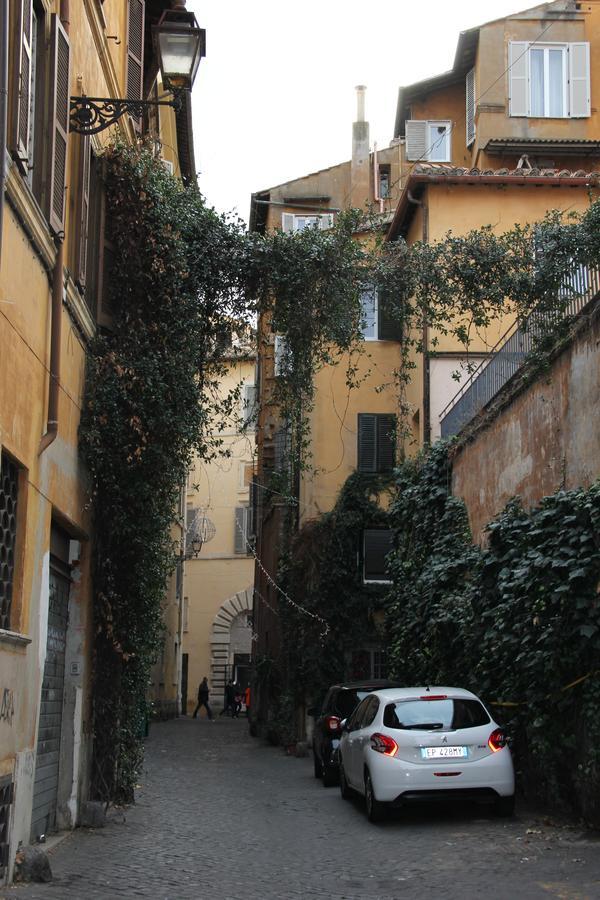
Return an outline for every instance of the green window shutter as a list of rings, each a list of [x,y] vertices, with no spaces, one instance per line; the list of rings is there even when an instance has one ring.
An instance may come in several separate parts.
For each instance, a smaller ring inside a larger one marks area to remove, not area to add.
[[[76,280],[83,289],[86,285],[90,204],[90,181],[91,159],[91,147],[90,136],[80,136],[79,149],[80,153],[79,166],[80,181],[79,186],[79,206],[77,227],[76,266]]]
[[[363,577],[365,582],[390,582],[386,569],[386,558],[392,549],[392,533],[390,529],[365,529],[363,533]]]
[[[402,338],[402,330],[395,304],[391,295],[387,292],[380,290],[378,293],[378,312],[379,332],[378,336],[380,340],[387,340],[400,341]]]
[[[377,416],[373,414],[358,414],[358,462],[357,467],[360,472],[377,472]]]
[[[25,172],[29,159],[30,107],[32,72],[33,68],[32,51],[32,21],[33,17],[32,0],[17,0],[16,7],[16,26],[17,44],[14,55],[14,91],[11,104],[12,108],[10,141],[11,149]]]
[[[145,7],[145,0],[128,0],[127,39],[127,99],[142,100],[143,86],[144,25]],[[141,130],[142,124],[142,119],[133,119],[136,130]]]
[[[52,17],[52,36],[51,40],[52,56],[52,103],[50,113],[51,145],[50,162],[49,221],[52,229],[57,233],[64,231],[66,205],[65,195],[67,168],[70,98],[70,47],[68,37],[58,17],[55,13]]]
[[[396,419],[395,415],[377,415],[377,471],[384,473],[393,471],[395,463],[395,441]]]

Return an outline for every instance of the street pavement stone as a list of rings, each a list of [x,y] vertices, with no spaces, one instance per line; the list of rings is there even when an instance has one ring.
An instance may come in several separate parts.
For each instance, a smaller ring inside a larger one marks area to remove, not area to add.
[[[294,758],[249,736],[246,720],[184,718],[152,725],[146,747],[146,763],[134,807],[112,810],[107,827],[98,830],[78,829],[49,853],[55,879],[48,885],[22,885],[0,890],[2,900],[105,900],[140,897],[155,900],[298,900],[404,900],[465,900],[482,897],[509,900],[586,900],[600,897],[600,841],[596,835],[523,809],[511,820],[499,819],[477,807],[465,809],[423,808],[397,813],[378,826],[367,822],[361,800],[343,801],[337,788],[326,789],[313,777],[312,758]]]

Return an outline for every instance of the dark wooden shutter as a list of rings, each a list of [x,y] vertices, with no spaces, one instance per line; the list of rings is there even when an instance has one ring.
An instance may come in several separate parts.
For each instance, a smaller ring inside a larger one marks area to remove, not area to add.
[[[144,23],[145,7],[145,0],[128,0],[127,47],[127,99],[142,100],[143,80]],[[142,119],[133,119],[136,130],[141,130]]]
[[[29,152],[31,85],[33,63],[32,52],[33,0],[17,0],[16,7],[16,26],[17,44],[14,51],[14,92],[12,100],[11,131],[11,150],[25,171],[28,164]]]
[[[48,217],[51,228],[57,233],[64,230],[65,214],[65,194],[67,167],[69,116],[70,78],[70,47],[68,37],[60,22],[58,15],[54,14],[52,18],[52,35],[51,39],[52,57],[52,100],[50,112],[51,145],[50,162],[50,184]]]
[[[90,136],[80,136],[80,149],[79,172],[80,176],[79,193],[79,204],[76,269],[76,279],[80,286],[85,288],[86,284],[89,228],[90,208],[90,181],[91,159],[91,141]]]
[[[389,576],[386,571],[386,557],[392,549],[392,532],[388,529],[366,529],[364,532],[364,581],[390,581]]]
[[[377,471],[382,472],[391,472],[395,463],[395,433],[396,421],[395,416],[382,414],[377,416]]]
[[[358,470],[362,472],[377,472],[377,417],[372,414],[358,414]]]
[[[113,325],[114,308],[111,291],[111,274],[113,269],[115,254],[115,248],[110,239],[110,230],[107,220],[107,213],[106,194],[102,184],[99,202],[98,252],[96,314],[98,324],[108,329],[112,329]]]
[[[378,293],[378,312],[379,332],[378,336],[380,340],[393,340],[397,341],[401,340],[402,334],[401,322],[398,319],[398,312],[390,294],[380,290]]]

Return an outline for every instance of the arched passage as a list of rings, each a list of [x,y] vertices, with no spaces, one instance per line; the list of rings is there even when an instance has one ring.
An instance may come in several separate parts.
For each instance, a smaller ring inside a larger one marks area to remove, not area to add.
[[[238,592],[223,603],[213,622],[211,634],[211,697],[216,707],[223,705],[224,687],[227,679],[231,677],[236,656],[249,656],[251,652],[252,629],[248,619],[252,612],[253,587],[249,586],[245,590]]]

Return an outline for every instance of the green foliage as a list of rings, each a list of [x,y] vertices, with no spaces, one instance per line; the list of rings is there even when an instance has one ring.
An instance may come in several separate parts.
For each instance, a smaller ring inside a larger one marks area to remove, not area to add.
[[[106,153],[108,226],[116,250],[110,273],[110,297],[114,312],[112,333],[98,334],[89,349],[85,399],[79,443],[90,474],[94,507],[95,557],[95,656],[94,723],[95,747],[94,792],[103,799],[131,799],[141,756],[146,691],[151,666],[157,657],[162,639],[162,605],[168,578],[177,563],[180,549],[173,544],[171,529],[188,466],[194,450],[206,458],[213,450],[208,433],[209,421],[230,411],[232,398],[217,402],[214,387],[221,371],[217,337],[244,313],[241,272],[244,265],[237,226],[207,210],[196,190],[183,188],[149,152],[117,147]]]
[[[389,481],[377,476],[353,473],[344,484],[333,509],[319,518],[305,523],[291,542],[290,551],[281,568],[280,578],[293,603],[280,602],[279,610],[282,626],[284,688],[298,706],[311,696],[316,703],[330,684],[350,674],[351,653],[372,641],[381,642],[382,636],[374,619],[383,609],[384,585],[363,583],[360,559],[362,532],[364,528],[386,526],[387,514],[380,504],[382,495],[389,493]],[[280,714],[280,727],[289,727],[289,718]]]
[[[597,800],[600,783],[600,672],[600,604],[597,599],[600,576],[600,483],[587,490],[563,491],[544,499],[539,507],[526,512],[518,500],[511,501],[489,528],[489,545],[483,551],[471,544],[464,504],[450,495],[447,447],[439,443],[425,456],[400,468],[398,479],[398,496],[390,512],[397,548],[390,561],[394,584],[388,600],[387,618],[394,675],[406,683],[447,683],[468,687],[496,704],[496,713],[507,718],[519,767],[526,772],[528,789],[539,796],[572,804],[598,822],[600,814]],[[573,681],[590,675],[578,684],[567,688]]]

